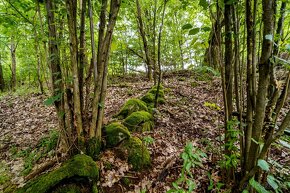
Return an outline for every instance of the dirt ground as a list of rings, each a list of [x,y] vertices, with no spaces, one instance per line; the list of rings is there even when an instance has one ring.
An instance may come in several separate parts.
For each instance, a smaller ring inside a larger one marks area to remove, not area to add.
[[[212,81],[199,81],[193,76],[188,75],[176,76],[171,76],[165,77],[163,84],[165,92],[166,104],[158,106],[158,110],[155,114],[155,125],[154,130],[140,134],[133,134],[139,137],[149,137],[153,139],[152,143],[148,144],[148,148],[150,152],[152,160],[152,167],[142,172],[135,172],[131,170],[131,166],[116,156],[113,149],[103,151],[99,162],[101,167],[101,180],[99,185],[104,192],[141,192],[145,190],[149,192],[165,192],[173,187],[171,183],[178,179],[183,163],[180,155],[183,151],[186,144],[190,142],[205,153],[206,157],[202,159],[203,167],[196,167],[192,170],[194,179],[197,185],[196,192],[207,192],[210,184],[210,178],[215,185],[212,192],[217,191],[217,184],[221,182],[221,171],[218,162],[221,159],[223,126],[222,95],[219,78]],[[43,102],[48,96],[39,95],[34,93],[19,97],[11,96],[5,96],[0,99],[0,150],[1,166],[8,172],[11,183],[22,187],[26,179],[22,173],[25,163],[23,157],[15,156],[15,151],[20,152],[29,148],[33,149],[43,137],[48,136],[51,130],[57,129],[57,121],[56,114],[53,107],[44,106]],[[129,98],[137,98],[143,95],[151,88],[152,84],[136,77],[130,80],[116,80],[110,81],[105,108],[105,122],[110,122],[112,118]],[[281,164],[289,163],[289,152],[281,150],[278,155],[281,159]],[[52,159],[51,155],[40,158],[35,164],[34,168]],[[4,189],[3,184],[0,191]]]

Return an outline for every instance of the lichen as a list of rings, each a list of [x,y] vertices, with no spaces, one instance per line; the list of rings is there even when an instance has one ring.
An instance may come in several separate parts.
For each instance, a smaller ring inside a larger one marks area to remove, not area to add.
[[[153,118],[151,114],[145,111],[138,111],[133,113],[124,120],[123,124],[131,131],[150,131],[154,126],[154,122]]]
[[[115,117],[120,118],[118,119],[123,119],[127,117],[134,112],[139,111],[148,111],[146,104],[146,103],[141,100],[132,98],[134,99],[129,99],[122,107],[120,111]]]
[[[40,176],[34,179],[29,182],[23,187],[17,190],[16,193],[44,193],[56,186],[57,184],[61,183],[62,180],[71,178],[75,176],[82,177],[86,177],[93,180],[98,180],[99,178],[99,169],[96,164],[92,159],[92,158],[86,155],[82,155],[78,154],[80,155],[76,155],[65,163],[59,168],[53,171],[46,174]]]
[[[149,166],[150,166],[151,162],[150,154],[147,148],[146,147],[138,137],[132,137],[127,140],[124,141],[121,146],[122,147],[128,152],[128,163],[132,165],[134,170],[140,170]]]
[[[130,138],[130,133],[127,127],[118,122],[115,122],[110,124],[105,127],[105,134],[106,146],[109,147],[113,147],[117,145],[124,140]]]

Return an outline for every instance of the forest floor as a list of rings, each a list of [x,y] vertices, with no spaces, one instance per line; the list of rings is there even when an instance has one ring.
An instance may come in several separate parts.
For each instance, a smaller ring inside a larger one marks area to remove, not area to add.
[[[101,173],[101,180],[99,185],[104,192],[141,192],[145,190],[149,192],[165,192],[173,188],[172,183],[179,178],[183,164],[180,154],[184,151],[184,147],[190,142],[196,147],[207,155],[202,160],[203,166],[193,168],[193,178],[197,186],[196,192],[206,192],[211,183],[212,189],[218,192],[222,176],[219,163],[223,150],[222,140],[223,129],[222,92],[220,81],[217,77],[210,81],[205,81],[189,73],[182,73],[181,75],[173,74],[164,77],[163,83],[166,103],[158,107],[158,111],[155,116],[155,125],[154,130],[135,135],[141,138],[153,139],[148,145],[152,160],[152,164],[150,168],[141,172],[133,172],[126,162],[116,157],[112,149],[105,150],[100,157]],[[30,93],[23,96],[5,96],[0,99],[0,173],[0,192],[9,185],[22,186],[30,178],[28,174],[36,168],[54,159],[55,152],[48,147],[58,142],[54,138],[57,127],[56,113],[53,107],[45,106],[43,102],[47,96]],[[143,95],[153,86],[137,76],[129,79],[115,79],[111,80],[108,88],[107,99],[105,106],[105,122],[110,122],[112,118],[129,98],[137,98]],[[277,154],[281,158],[278,163],[283,164],[289,161],[290,153],[283,149]],[[10,183],[1,183],[2,182],[8,181]]]

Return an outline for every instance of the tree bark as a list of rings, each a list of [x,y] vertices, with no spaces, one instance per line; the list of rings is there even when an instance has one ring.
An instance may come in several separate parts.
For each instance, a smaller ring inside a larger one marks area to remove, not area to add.
[[[66,0],[66,4],[68,12],[68,16],[67,14],[68,20],[69,33],[70,43],[70,54],[71,66],[73,70],[73,94],[74,110],[75,122],[75,126],[77,133],[78,138],[79,148],[83,148],[84,144],[84,137],[82,119],[81,103],[80,96],[79,72],[77,56],[78,56],[78,52],[77,31],[77,0]]]
[[[58,39],[57,35],[55,17],[54,12],[55,8],[54,1],[52,0],[47,0],[45,4],[46,4],[47,17],[48,29],[48,37],[49,41],[48,45],[49,49],[49,55],[48,62],[50,69],[51,73],[52,91],[52,96],[57,98],[54,102],[57,111],[59,124],[61,133],[62,133],[62,139],[64,142],[63,146],[64,145],[65,145],[64,149],[67,149],[69,144],[68,145],[65,130],[65,118],[64,113],[63,92],[63,88],[62,73],[60,65],[59,51],[58,44]]]
[[[12,77],[11,82],[12,90],[15,91],[16,87],[16,83],[17,85],[16,80],[17,82],[16,77],[16,51],[17,45],[15,45],[14,38],[13,36],[11,39],[10,49],[11,59],[11,67]]]
[[[141,38],[142,38],[143,46],[145,54],[146,62],[148,70],[147,75],[148,78],[151,82],[152,78],[152,61],[150,57],[149,49],[147,40],[146,35],[144,28],[144,26],[142,18],[142,14],[141,7],[139,1],[140,0],[136,0],[137,14],[138,25]]]
[[[233,100],[232,102],[233,96],[233,55],[232,36],[232,32],[233,24],[232,17],[233,5],[226,2],[229,0],[225,0],[225,8],[224,12],[225,22],[225,72],[225,101],[227,105],[226,104],[225,113],[225,154],[230,157],[232,153],[229,146],[230,146],[231,140],[231,131],[228,130],[230,126],[229,125],[229,121],[233,120],[232,119],[233,105]],[[234,173],[233,166],[230,166],[227,170],[227,180],[228,182],[232,180],[234,180]]]
[[[269,86],[270,72],[271,64],[270,59],[272,52],[273,43],[274,21],[275,16],[274,15],[275,10],[274,9],[274,5],[276,3],[272,0],[263,0],[263,25],[264,23],[263,38],[262,51],[259,66],[259,80],[257,96],[257,102],[255,110],[254,122],[253,127],[252,137],[254,141],[259,142],[261,139],[263,127],[264,125],[265,111],[267,103],[267,91]],[[250,169],[254,168],[257,163],[257,158],[259,150],[259,144],[252,142],[250,147],[249,158],[247,161],[250,163]],[[272,35],[272,38],[267,37]]]
[[[0,91],[4,91],[5,85],[5,83],[3,74],[2,63],[2,55],[0,52]]]

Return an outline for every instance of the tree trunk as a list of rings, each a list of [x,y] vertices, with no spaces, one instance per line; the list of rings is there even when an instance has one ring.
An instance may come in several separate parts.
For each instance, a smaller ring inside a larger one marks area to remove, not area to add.
[[[56,25],[54,13],[55,8],[54,3],[55,2],[51,0],[47,0],[46,2],[47,20],[48,25],[49,51],[49,55],[48,62],[50,69],[51,73],[52,91],[52,97],[57,98],[54,102],[57,111],[60,130],[62,133],[62,140],[64,143],[64,149],[67,149],[68,147],[65,130],[65,116],[63,116],[64,111],[63,94],[63,87],[62,74],[60,64],[58,41],[56,29]]]
[[[81,105],[80,94],[79,73],[78,62],[77,58],[78,54],[77,30],[77,14],[77,0],[66,0],[66,4],[68,12],[68,26],[69,30],[70,46],[70,57],[71,65],[73,72],[73,101],[74,105],[75,127],[77,132],[78,140],[79,149],[80,147],[82,151],[84,147],[84,137],[82,119]]]
[[[14,38],[12,37],[10,48],[11,60],[11,66],[12,78],[11,82],[12,90],[15,91],[16,87],[16,80],[17,82],[16,77],[16,51],[17,45],[15,45]]]
[[[232,120],[233,104],[233,100],[232,102],[233,96],[233,61],[232,63],[233,57],[232,36],[232,32],[233,24],[232,17],[233,5],[226,2],[229,0],[225,0],[225,9],[224,13],[225,21],[225,71],[225,100],[226,104],[225,113],[225,154],[230,157],[232,153],[231,148],[232,139],[231,138],[231,132],[233,131],[229,131],[232,129],[229,122]],[[233,166],[229,166],[227,169],[227,181],[229,182],[234,179],[234,173]]]
[[[252,63],[253,56],[252,58],[253,50],[253,35],[254,37],[253,30],[253,23],[252,4],[252,0],[246,0],[246,15],[247,35],[247,108],[246,121],[245,142],[245,151],[244,149],[245,156],[245,167],[246,171],[250,171],[250,163],[246,160],[248,160],[251,142],[252,131],[253,127],[253,118],[254,102],[255,98],[253,90],[253,74],[252,76],[253,69],[252,71],[253,65],[252,67],[253,61]]]
[[[146,62],[148,70],[147,75],[148,78],[151,82],[152,78],[152,61],[150,57],[149,49],[145,32],[142,18],[142,14],[141,7],[139,1],[140,0],[136,0],[137,14],[138,25],[141,38],[142,38],[144,51],[145,53]]]
[[[259,80],[257,96],[257,102],[256,106],[254,119],[253,130],[252,137],[254,141],[259,142],[261,138],[264,124],[265,113],[265,109],[267,102],[267,90],[269,85],[270,73],[270,68],[271,64],[270,59],[272,52],[273,43],[271,38],[267,38],[267,34],[273,37],[274,20],[275,16],[274,15],[274,0],[263,0],[263,22],[264,26],[263,35],[264,39],[263,40],[262,51],[259,66]],[[257,163],[257,158],[259,150],[260,145],[252,141],[250,148],[249,157],[246,161],[250,163],[251,170]]]
[[[116,23],[117,17],[119,11],[121,0],[111,0],[110,9],[108,23],[106,19],[106,13],[108,2],[107,0],[102,0],[102,4],[100,16],[99,33],[98,51],[97,60],[97,69],[94,69],[94,72],[97,72],[96,77],[94,92],[93,104],[92,111],[92,117],[89,134],[90,139],[89,146],[93,148],[89,150],[89,154],[94,157],[95,157],[99,150],[101,141],[101,132],[103,121],[104,109],[107,86],[107,79],[108,63],[111,43],[112,41],[113,31]],[[106,22],[107,23],[107,27],[105,32]]]
[[[0,91],[4,91],[5,85],[3,73],[2,64],[2,55],[0,52]]]

